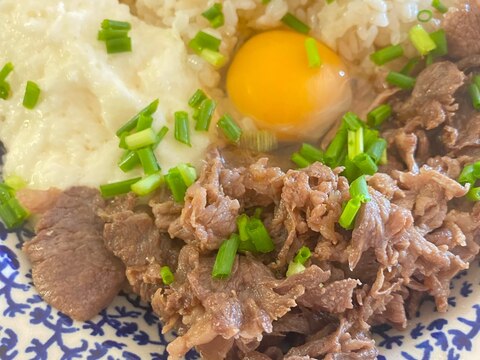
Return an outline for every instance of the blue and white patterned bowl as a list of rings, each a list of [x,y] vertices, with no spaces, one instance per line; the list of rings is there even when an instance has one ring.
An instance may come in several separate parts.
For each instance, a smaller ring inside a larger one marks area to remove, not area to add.
[[[52,308],[41,300],[31,282],[31,273],[29,263],[20,249],[22,241],[31,234],[25,228],[9,234],[0,223],[0,360],[22,359],[88,359],[167,359],[166,346],[172,335],[166,336],[161,334],[161,324],[148,305],[129,295],[120,295],[107,309],[90,321],[84,323],[74,321]],[[468,272],[464,272],[458,275],[451,285],[452,293],[449,299],[450,311],[444,315],[433,311],[433,302],[425,301],[420,310],[417,318],[411,320],[409,329],[400,333],[387,325],[375,328],[375,337],[381,353],[379,359],[394,360],[398,359],[415,360],[441,359],[456,360],[480,360],[480,263],[475,261]],[[199,357],[193,351],[186,355],[186,359],[195,359]]]

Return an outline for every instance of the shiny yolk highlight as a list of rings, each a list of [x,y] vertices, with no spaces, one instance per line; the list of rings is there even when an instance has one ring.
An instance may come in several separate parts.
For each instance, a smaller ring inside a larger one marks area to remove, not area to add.
[[[248,116],[252,117],[260,128],[272,130],[283,139],[319,138],[350,105],[351,98],[349,81],[345,67],[338,55],[321,43],[317,42],[318,50],[323,62],[322,67],[310,68],[305,45],[306,36],[295,32],[278,30],[261,33],[251,38],[239,49],[228,71],[227,78],[227,88],[230,98],[239,111]]]

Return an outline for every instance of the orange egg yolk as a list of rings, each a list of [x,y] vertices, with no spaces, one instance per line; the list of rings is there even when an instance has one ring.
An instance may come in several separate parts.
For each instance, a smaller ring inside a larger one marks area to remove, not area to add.
[[[350,86],[346,68],[337,54],[323,44],[317,41],[317,47],[323,65],[310,68],[305,43],[307,36],[290,31],[276,30],[258,34],[249,39],[237,52],[228,71],[226,83],[228,94],[235,107],[244,115],[251,117],[260,128],[271,130],[284,139],[317,139],[324,134],[339,117],[347,110],[351,100]]]

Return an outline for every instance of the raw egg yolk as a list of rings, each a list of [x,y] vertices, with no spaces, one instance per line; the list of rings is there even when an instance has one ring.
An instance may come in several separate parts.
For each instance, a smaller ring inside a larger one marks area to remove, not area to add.
[[[351,90],[346,68],[337,54],[323,44],[317,41],[317,47],[323,65],[310,68],[305,43],[307,36],[289,31],[276,30],[261,33],[250,38],[237,52],[228,71],[226,83],[229,96],[236,108],[243,114],[252,118],[259,128],[273,131],[283,140],[319,139],[348,108],[351,102]]]

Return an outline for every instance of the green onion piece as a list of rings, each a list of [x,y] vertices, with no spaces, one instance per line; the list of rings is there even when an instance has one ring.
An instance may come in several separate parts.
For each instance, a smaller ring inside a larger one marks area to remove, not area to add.
[[[252,218],[247,224],[247,233],[249,237],[252,241],[257,251],[261,253],[268,253],[274,250],[275,246],[269,234],[262,221],[258,219]]]
[[[430,37],[434,42],[436,44],[436,48],[431,52],[432,56],[438,57],[439,56],[444,56],[448,54],[448,45],[445,30],[441,29],[434,32],[430,33]]]
[[[219,52],[208,49],[203,49],[200,54],[201,57],[206,61],[212,65],[218,68],[224,66],[227,60],[226,56],[222,54]]]
[[[370,175],[371,175],[375,174],[378,170],[378,168],[373,159],[368,155],[364,153],[358,155],[353,159],[353,163],[361,170],[363,174]]]
[[[371,197],[368,190],[368,186],[364,175],[362,175],[355,180],[350,184],[350,187],[349,191],[352,198],[358,199],[361,203],[365,203],[371,201]]]
[[[352,160],[358,155],[364,152],[364,147],[363,128],[361,127],[354,131],[348,131],[348,156],[350,160]]]
[[[363,135],[364,141],[364,149],[368,149],[379,137],[379,131],[377,130],[366,127],[365,129],[364,127],[364,137]]]
[[[407,62],[407,63],[400,71],[401,74],[406,75],[410,75],[413,71],[417,65],[420,61],[420,58],[416,57],[411,59]]]
[[[4,223],[7,229],[13,229],[18,227],[23,224],[24,221],[28,218],[29,214],[22,206],[16,198],[12,198],[7,201],[0,204],[0,218]]]
[[[305,168],[311,165],[311,162],[303,157],[302,155],[297,152],[296,152],[291,155],[291,161],[297,165],[299,169],[300,168]]]
[[[307,54],[309,66],[309,67],[313,68],[322,66],[322,60],[318,49],[317,42],[314,38],[310,37],[308,37],[305,41],[305,46]]]
[[[0,71],[0,82],[4,81],[9,74],[13,71],[14,67],[12,63],[10,62],[9,62],[5,64]]]
[[[196,170],[193,166],[186,164],[180,164],[176,166],[183,180],[184,184],[188,187],[192,185],[197,179],[197,175]]]
[[[473,174],[474,176],[477,180],[480,179],[480,161],[479,161],[473,164]],[[14,186],[11,187],[15,188]],[[8,185],[8,182],[7,183]]]
[[[178,168],[171,168],[165,178],[166,182],[171,192],[173,197],[176,202],[181,203],[184,201],[185,195],[187,190],[187,186],[184,181],[182,176]]]
[[[311,163],[318,162],[324,162],[324,153],[319,149],[309,144],[305,143],[303,143],[299,151],[299,153],[303,158],[307,160]]]
[[[28,109],[33,109],[36,105],[38,101],[41,91],[38,85],[35,83],[31,81],[27,81],[27,83],[23,101],[23,106]]]
[[[164,176],[159,172],[151,174],[139,180],[131,185],[131,189],[136,195],[141,196],[145,196],[151,193],[161,186],[164,182]]]
[[[146,175],[150,175],[155,173],[161,170],[161,169],[157,161],[157,159],[151,147],[145,147],[147,148],[142,148],[136,151],[138,157]]]
[[[428,66],[432,65],[434,61],[434,58],[431,51],[430,53],[426,55],[425,60],[425,65]]]
[[[402,56],[403,56],[404,52],[403,47],[400,45],[392,45],[385,48],[381,49],[370,55],[370,58],[372,62],[379,66],[386,64],[386,63],[391,61]]]
[[[4,203],[14,197],[15,193],[14,189],[10,186],[6,184],[2,183],[0,183],[0,203]]]
[[[474,164],[470,164],[470,165],[465,166],[459,176],[458,181],[460,183],[464,185],[464,184],[469,183],[473,185],[476,181],[477,180],[474,173]]]
[[[295,262],[303,265],[310,259],[311,255],[311,251],[308,247],[304,246],[297,252],[297,253],[293,260]]]
[[[145,147],[149,146],[155,143],[157,139],[156,135],[152,129],[148,128],[139,132],[129,135],[125,137],[125,142],[129,150],[136,150]]]
[[[225,114],[218,120],[217,125],[222,131],[225,137],[230,141],[234,143],[238,143],[240,140],[242,133],[242,131],[238,124],[234,121],[232,117],[227,114]]]
[[[249,238],[247,231],[247,226],[249,219],[249,217],[245,214],[241,214],[243,215],[238,216],[236,220],[238,230],[240,238],[241,241],[244,242],[250,239]]]
[[[476,187],[470,189],[466,196],[469,200],[477,202],[480,201],[480,187]]]
[[[138,132],[142,131],[151,127],[153,123],[153,117],[149,115],[141,114],[139,117],[135,131]]]
[[[258,131],[244,131],[241,136],[239,145],[243,148],[249,149],[253,151],[260,152],[266,152],[274,150],[278,147],[278,140],[274,133],[270,132],[266,130],[260,130]]]
[[[236,234],[232,234],[229,239],[224,241],[221,245],[216,256],[215,262],[212,271],[212,277],[219,279],[227,278],[230,276],[235,259],[236,255],[240,242],[239,236]]]
[[[362,175],[362,173],[358,167],[353,163],[354,162],[347,157],[344,161],[343,165],[345,168],[341,175],[345,176],[350,182],[352,182],[360,176]]]
[[[345,148],[347,144],[348,132],[346,127],[341,127],[337,132],[335,136],[327,148],[325,152],[325,160],[327,165],[331,167],[336,167],[341,163],[340,161],[342,152]]]
[[[199,113],[197,122],[195,128],[195,130],[200,131],[208,131],[213,114],[216,108],[216,102],[211,99],[207,99],[202,102],[202,103],[199,108]]]
[[[259,208],[261,207],[257,208],[256,208],[253,215],[254,218],[260,219],[263,212],[263,208]]]
[[[480,89],[480,75],[475,75],[472,80],[472,84],[473,83],[479,87]]]
[[[341,215],[339,220],[339,224],[345,229],[351,229],[353,226],[353,224],[357,214],[361,207],[361,202],[356,198],[352,198],[352,199],[348,201]]]
[[[158,107],[159,103],[159,99],[156,99],[132,118],[120,128],[116,131],[116,135],[119,137],[124,133],[129,132],[136,128],[140,116],[142,115],[149,116],[153,115],[156,111]]]
[[[433,9],[434,8],[438,11],[443,14],[447,12],[448,10],[448,8],[440,1],[442,0],[433,0],[431,5],[432,5]]]
[[[477,110],[480,110],[480,88],[474,83],[473,83],[469,85],[468,89],[469,93],[472,103],[473,107]]]
[[[156,149],[162,140],[168,132],[168,127],[164,126],[163,126],[156,135],[156,139],[154,145],[152,146],[153,150],[157,150]]]
[[[128,36],[128,30],[123,30],[107,29],[103,29],[99,31],[97,36],[97,40],[102,41],[104,41],[117,38],[124,38]]]
[[[104,29],[124,30],[130,30],[131,28],[131,24],[127,22],[123,21],[112,20],[108,19],[104,19],[101,24],[101,28]]]
[[[132,47],[131,38],[129,37],[124,37],[122,38],[114,38],[106,40],[106,46],[107,52],[108,54],[112,54],[126,52],[130,52],[132,51]]]
[[[213,28],[217,28],[223,26],[224,24],[224,15],[222,11],[222,4],[218,3],[216,3],[213,5],[208,9],[202,13],[202,16],[208,20]]]
[[[0,98],[5,100],[9,97],[10,91],[10,87],[9,83],[8,83],[4,81],[0,81]]]
[[[416,79],[409,76],[405,75],[401,73],[390,71],[386,77],[386,81],[392,85],[393,85],[405,90],[409,90],[413,88],[415,85]]]
[[[436,44],[431,38],[427,31],[419,24],[412,27],[409,32],[409,36],[410,40],[422,57],[427,54],[436,48]]]
[[[22,178],[20,176],[14,175],[10,175],[4,179],[5,185],[9,187],[15,191],[25,188],[27,185],[26,181]]]
[[[385,150],[386,150],[387,144],[387,143],[385,139],[380,138],[376,140],[368,147],[368,148],[366,152],[367,155],[371,157],[373,161],[377,164],[379,163]]]
[[[132,170],[138,165],[140,164],[140,160],[136,152],[135,151],[127,150],[122,156],[118,164],[118,165],[123,172],[128,172]]]
[[[162,266],[160,270],[160,275],[164,284],[167,285],[169,285],[173,283],[175,279],[174,276],[174,275],[169,267],[170,266]]]
[[[195,109],[199,108],[202,102],[207,99],[207,97],[205,93],[200,89],[197,89],[196,91],[189,100],[188,103],[190,107]]]
[[[287,278],[293,275],[298,274],[302,272],[306,269],[305,266],[299,263],[293,261],[291,262],[290,262],[287,270],[286,275]]]
[[[207,49],[214,51],[219,51],[221,40],[203,31],[199,31],[192,40],[188,44],[191,49],[199,55],[201,54],[202,50]]]
[[[355,114],[351,112],[347,112],[343,117],[342,119],[345,124],[346,125],[348,130],[355,131],[359,129],[359,128],[363,126],[363,124],[359,117]]]
[[[123,133],[120,137],[119,144],[119,148],[124,149],[128,149],[127,145],[126,144],[125,138],[129,135],[126,131],[125,133]]]
[[[378,127],[382,125],[384,121],[388,119],[391,115],[392,113],[392,109],[390,105],[388,104],[382,104],[374,109],[368,113],[367,118],[367,122],[369,126],[374,127]]]
[[[258,252],[257,251],[252,241],[249,238],[245,241],[240,241],[238,251],[254,253]]]
[[[311,28],[291,13],[287,13],[281,20],[283,24],[300,33],[304,34],[308,34]]]
[[[379,162],[379,165],[386,165],[388,162],[387,149],[385,149]]]
[[[420,10],[417,15],[417,20],[421,22],[428,22],[433,18],[433,14],[431,10],[425,9],[421,10]]]
[[[114,183],[106,184],[100,186],[100,190],[103,197],[107,198],[112,197],[130,192],[132,184],[133,184],[140,180],[140,178],[133,178],[135,179],[131,179]]]
[[[186,145],[191,146],[190,139],[190,129],[189,124],[188,113],[184,111],[179,111],[174,114],[175,123],[174,136],[176,140]]]

